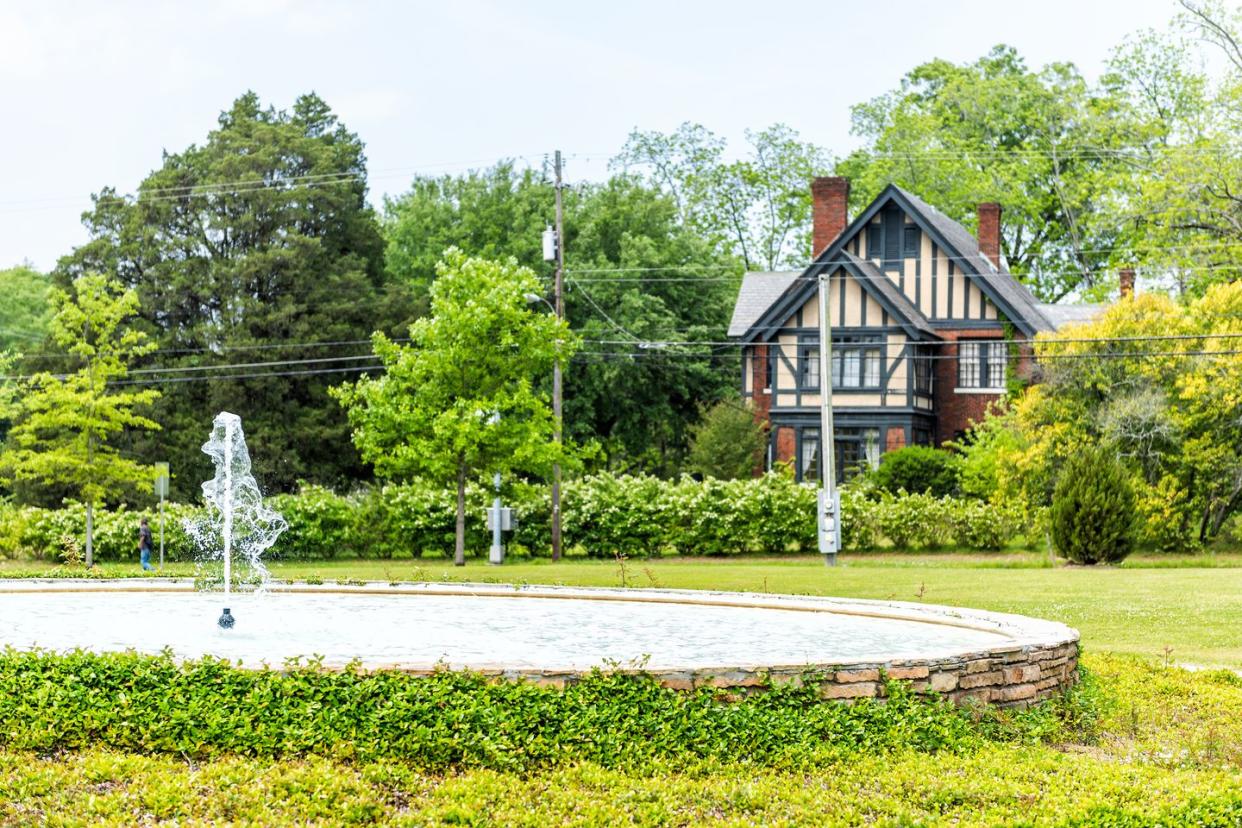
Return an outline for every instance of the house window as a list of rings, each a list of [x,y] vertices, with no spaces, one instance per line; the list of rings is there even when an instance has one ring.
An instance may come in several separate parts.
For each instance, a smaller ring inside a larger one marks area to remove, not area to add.
[[[929,429],[915,426],[912,430],[912,441],[914,445],[930,446],[932,443],[931,432]]]
[[[882,255],[882,237],[881,233],[882,229],[880,223],[872,223],[867,226],[866,245],[866,258],[871,259],[879,259]]]
[[[1006,369],[1008,356],[1007,343],[1002,340],[976,340],[959,342],[958,367],[958,386],[962,388],[1003,389],[1005,385]]]
[[[801,436],[798,463],[799,479],[804,481],[819,480],[820,475],[819,468],[819,431],[815,429],[803,429]]]
[[[919,251],[921,239],[921,233],[918,227],[914,225],[905,225],[903,232],[903,258],[917,258],[919,255]]]
[[[850,337],[833,337],[832,380],[834,389],[879,388],[881,382],[882,364],[882,349],[879,337],[871,336],[854,336]]]
[[[933,356],[927,348],[916,348],[911,358],[912,362],[914,381],[914,392],[930,396],[933,392]]]
[[[799,388],[803,390],[818,390],[820,386],[820,358],[818,342],[805,342],[799,343],[798,362]]]
[[[838,483],[844,482],[866,468],[877,468],[880,460],[880,430],[876,428],[836,428],[834,435],[834,472]],[[798,457],[798,479],[803,482],[818,481],[820,477],[820,429],[807,427],[800,430]]]

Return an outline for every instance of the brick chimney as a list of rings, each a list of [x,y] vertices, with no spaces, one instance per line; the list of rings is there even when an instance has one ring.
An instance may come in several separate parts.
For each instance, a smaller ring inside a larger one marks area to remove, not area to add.
[[[1131,268],[1122,268],[1119,272],[1119,281],[1120,297],[1124,299],[1133,295],[1135,286],[1135,271]]]
[[[811,182],[813,231],[812,248],[812,259],[823,252],[842,232],[848,224],[848,202],[850,186],[849,179],[842,177],[817,177]]]
[[[979,204],[977,208],[978,224],[978,238],[980,251],[999,271],[1001,267],[1000,256],[1000,226],[1002,209],[1000,204],[993,202]]]

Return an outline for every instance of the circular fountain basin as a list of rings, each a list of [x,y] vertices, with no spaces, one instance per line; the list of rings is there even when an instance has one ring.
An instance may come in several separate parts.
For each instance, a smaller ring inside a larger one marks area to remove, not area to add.
[[[282,585],[263,595],[233,595],[228,603],[238,624],[226,631],[215,625],[225,599],[219,594],[193,592],[187,582],[145,580],[112,582],[10,581],[0,585],[0,644],[26,649],[159,652],[168,648],[181,659],[211,655],[250,666],[281,666],[293,658],[314,659],[329,667],[351,663],[423,673],[442,668],[471,669],[502,677],[561,684],[595,668],[644,670],[670,687],[757,687],[769,680],[801,681],[813,673],[826,697],[851,698],[884,694],[881,676],[912,681],[917,690],[1003,703],[1026,703],[1059,691],[1074,679],[1078,633],[1064,625],[1019,616],[917,604],[745,593],[435,584],[340,586]]]

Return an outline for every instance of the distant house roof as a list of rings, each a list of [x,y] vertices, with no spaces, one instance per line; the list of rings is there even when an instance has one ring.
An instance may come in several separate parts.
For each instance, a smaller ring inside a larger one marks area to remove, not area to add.
[[[940,234],[956,251],[959,257],[974,269],[980,278],[1038,330],[1051,330],[1056,327],[1043,313],[1040,305],[1026,286],[1005,270],[998,269],[981,253],[977,239],[958,223],[914,195],[894,185],[893,189],[897,190],[909,202],[909,206]]]
[[[891,183],[816,259],[806,270],[799,272],[749,273],[744,280],[727,335],[747,341],[763,337],[814,292],[816,275],[843,261],[856,270],[860,265],[875,270],[875,265],[847,254],[846,243],[857,235],[886,204],[894,201],[952,258],[959,271],[969,276],[1019,330],[1028,336],[1057,329],[1028,289],[1003,267],[998,269],[981,253],[977,239],[959,224],[916,196]],[[920,329],[932,324],[906,300],[898,307],[911,325]],[[901,294],[894,290],[876,290],[887,298]],[[885,280],[874,280],[878,288]]]
[[[1058,330],[1067,325],[1088,322],[1105,309],[1105,305],[1095,304],[1067,305],[1047,303],[1042,303],[1038,306],[1043,314],[1052,324]]]
[[[773,272],[749,272],[744,275],[728,331],[728,336],[735,337],[744,335],[785,291],[792,286],[802,271],[777,271]]]

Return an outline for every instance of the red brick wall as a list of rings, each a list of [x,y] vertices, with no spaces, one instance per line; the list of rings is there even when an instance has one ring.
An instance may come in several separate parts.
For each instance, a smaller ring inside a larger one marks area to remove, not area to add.
[[[905,446],[905,431],[904,427],[891,427],[887,429],[885,447],[886,452],[897,450]]]
[[[952,358],[937,359],[935,363],[935,405],[937,413],[937,433],[934,440],[938,444],[954,439],[958,431],[964,431],[973,423],[981,421],[991,406],[1002,398],[1001,394],[957,393],[957,341],[971,338],[986,339],[1003,339],[1004,330],[997,328],[993,329],[944,330],[936,331],[947,342],[937,349],[938,355]],[[1019,362],[1019,372],[1023,371],[1024,360]]]
[[[1000,253],[1001,207],[999,203],[980,203],[977,208],[979,249],[991,262],[995,267],[1000,268]]]
[[[794,461],[796,449],[795,431],[793,427],[786,426],[777,428],[776,447],[776,453],[774,461],[784,463]]]
[[[812,197],[812,217],[813,221],[812,258],[819,255],[838,237],[848,224],[848,203],[850,184],[848,178],[838,177],[815,177],[811,183]]]
[[[757,345],[752,348],[752,368],[751,385],[753,396],[753,403],[756,420],[763,423],[770,423],[771,394],[765,392],[768,385],[766,378],[768,358],[768,347],[764,345]]]

